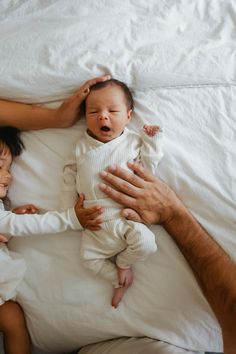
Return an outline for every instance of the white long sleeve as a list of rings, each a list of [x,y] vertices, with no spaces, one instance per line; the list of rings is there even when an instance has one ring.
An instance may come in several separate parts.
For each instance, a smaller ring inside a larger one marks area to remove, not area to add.
[[[154,174],[156,173],[157,167],[164,155],[163,152],[163,131],[161,130],[156,134],[153,136],[148,136],[145,131],[146,130],[142,129],[140,134],[142,141],[141,149],[139,158],[144,168],[148,169],[148,170]]]
[[[62,188],[60,200],[60,210],[64,210],[74,205],[78,197],[76,186],[77,165],[76,158],[76,152],[75,154],[76,147],[75,147],[67,160],[63,170],[63,173]]]
[[[77,218],[73,207],[63,212],[49,211],[42,215],[38,214],[25,214],[23,215],[15,214],[10,211],[0,210],[0,232],[5,235],[14,236],[21,236],[57,233],[68,230],[82,230],[82,227],[79,222]]]

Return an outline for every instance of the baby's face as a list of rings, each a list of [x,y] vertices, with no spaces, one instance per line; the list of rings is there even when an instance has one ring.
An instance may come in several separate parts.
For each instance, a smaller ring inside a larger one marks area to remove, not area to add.
[[[121,135],[125,127],[129,122],[131,118],[132,110],[128,110],[124,93],[120,87],[110,85],[106,87],[98,90],[91,91],[88,96],[86,100],[86,121],[89,134],[98,140],[105,143],[116,138]]]
[[[8,147],[3,144],[0,143],[0,199],[6,197],[7,193],[11,183],[12,177],[11,179],[10,168],[12,161],[12,156]]]

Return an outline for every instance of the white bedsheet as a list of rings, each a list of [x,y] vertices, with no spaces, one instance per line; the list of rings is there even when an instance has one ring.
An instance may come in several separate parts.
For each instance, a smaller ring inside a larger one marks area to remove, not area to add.
[[[131,126],[136,129],[144,123],[160,123],[165,129],[165,157],[160,165],[158,175],[170,184],[200,222],[234,258],[236,253],[235,228],[235,200],[236,130],[234,115],[236,110],[235,65],[235,30],[236,8],[234,1],[140,1],[79,1],[2,1],[0,7],[0,73],[0,96],[27,102],[54,102],[68,96],[86,79],[105,73],[124,81],[133,89],[135,101],[135,115]],[[160,226],[151,226],[157,236],[158,252],[147,261],[135,265],[135,280],[118,309],[114,310],[110,306],[112,287],[106,281],[94,277],[81,266],[79,258],[80,236],[75,232],[44,237],[12,239],[8,247],[23,254],[28,265],[26,277],[19,290],[18,300],[24,308],[33,342],[39,347],[52,353],[71,351],[84,344],[119,336],[147,336],[159,339],[193,350],[222,351],[222,345],[219,327],[185,260],[171,239]],[[58,207],[62,167],[64,160],[78,136],[83,122],[65,130],[53,129],[22,134],[27,148],[13,166],[14,182],[10,194],[14,206],[31,202],[46,210]]]

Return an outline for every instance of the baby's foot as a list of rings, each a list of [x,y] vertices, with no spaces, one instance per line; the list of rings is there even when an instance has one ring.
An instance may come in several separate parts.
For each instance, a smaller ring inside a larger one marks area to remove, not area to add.
[[[118,288],[115,288],[114,291],[111,304],[114,308],[117,308],[125,293],[127,289],[128,288],[122,287]]]
[[[115,308],[117,308],[125,293],[128,288],[132,283],[133,279],[133,273],[131,269],[132,268],[126,269],[124,269],[117,267],[118,276],[120,287],[114,289],[114,292],[112,300],[112,306]]]
[[[118,276],[119,284],[121,287],[125,287],[127,288],[132,284],[133,280],[133,273],[131,268],[125,269],[118,267],[117,266],[117,270]]]

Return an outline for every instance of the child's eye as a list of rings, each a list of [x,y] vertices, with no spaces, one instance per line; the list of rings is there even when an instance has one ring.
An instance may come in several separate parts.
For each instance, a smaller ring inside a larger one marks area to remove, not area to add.
[[[114,110],[110,110],[111,113],[118,113],[120,111]]]

